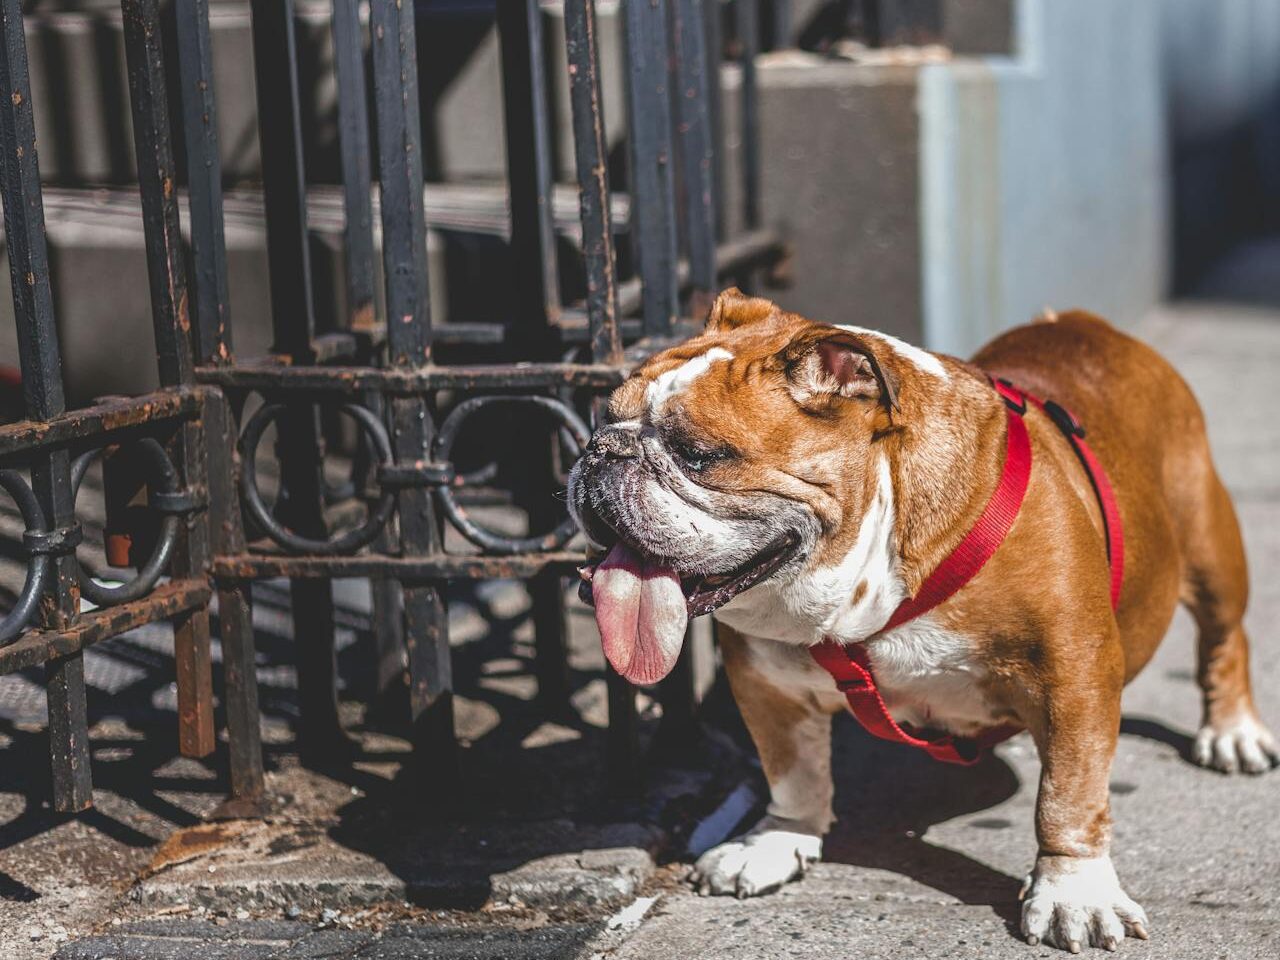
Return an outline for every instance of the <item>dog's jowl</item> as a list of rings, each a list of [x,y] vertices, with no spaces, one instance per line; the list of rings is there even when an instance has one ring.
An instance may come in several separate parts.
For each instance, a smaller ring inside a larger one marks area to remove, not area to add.
[[[1233,507],[1212,465],[1201,411],[1183,380],[1155,352],[1093,316],[1073,311],[1009,331],[968,362],[930,353],[867,329],[814,322],[732,289],[718,297],[704,335],[649,359],[611,397],[607,419],[570,477],[570,503],[600,559],[582,573],[611,666],[634,683],[655,683],[674,667],[690,617],[713,612],[729,680],[771,786],[768,815],[748,833],[703,855],[694,880],[706,893],[752,896],[794,880],[818,857],[832,818],[830,715],[848,708],[873,734],[926,749],[940,761],[971,762],[992,742],[1025,728],[1034,739],[1042,764],[1036,815],[1038,855],[1023,892],[1022,931],[1027,939],[1073,950],[1147,936],[1148,917],[1123,889],[1110,860],[1109,771],[1119,729],[1121,689],[1151,658],[1181,600],[1198,624],[1204,719],[1194,747],[1197,761],[1229,773],[1267,771],[1280,755],[1252,705],[1243,617],[1248,589],[1245,557]]]

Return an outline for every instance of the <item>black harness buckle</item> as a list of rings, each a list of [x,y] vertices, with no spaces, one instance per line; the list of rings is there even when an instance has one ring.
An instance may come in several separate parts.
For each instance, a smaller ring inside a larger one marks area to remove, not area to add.
[[[1086,435],[1085,429],[1068,410],[1053,400],[1045,400],[1043,406],[1045,412],[1062,432],[1068,436],[1084,439]]]
[[[1026,393],[1004,378],[994,378],[992,383],[998,393],[1004,401],[1007,407],[1019,416],[1024,416],[1027,411],[1027,400]]]

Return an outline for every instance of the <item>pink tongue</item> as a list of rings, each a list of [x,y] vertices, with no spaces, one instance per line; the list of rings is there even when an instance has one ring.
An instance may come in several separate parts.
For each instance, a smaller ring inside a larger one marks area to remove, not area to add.
[[[675,571],[643,558],[622,543],[615,546],[595,570],[592,580],[595,613],[606,658],[618,673],[635,684],[652,684],[664,678],[674,666],[682,646],[688,618],[685,598]]]

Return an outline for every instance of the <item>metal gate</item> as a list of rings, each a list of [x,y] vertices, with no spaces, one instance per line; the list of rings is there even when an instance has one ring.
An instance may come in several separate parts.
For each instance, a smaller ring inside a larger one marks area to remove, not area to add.
[[[562,577],[581,562],[572,523],[553,500],[555,475],[585,442],[596,400],[622,380],[628,359],[687,335],[725,275],[744,283],[783,255],[776,236],[759,228],[754,56],[759,15],[755,0],[736,0],[729,22],[719,0],[624,0],[629,201],[626,224],[614,224],[593,0],[565,0],[564,14],[586,290],[583,302],[562,304],[552,208],[552,134],[539,0],[498,0],[509,186],[511,277],[518,309],[506,324],[433,323],[429,312],[415,5],[407,0],[369,0],[366,26],[358,0],[332,0],[344,212],[347,324],[337,331],[316,332],[293,1],[251,0],[274,340],[273,356],[250,364],[233,358],[208,0],[173,0],[176,46],[165,46],[161,0],[122,0],[130,94],[161,391],[67,412],[50,288],[21,0],[0,0],[0,141],[5,222],[18,331],[26,421],[0,427],[0,484],[23,512],[28,573],[22,595],[0,625],[0,673],[46,665],[55,808],[74,812],[91,804],[83,650],[146,622],[173,620],[182,753],[202,757],[215,750],[209,619],[214,592],[221,626],[233,810],[251,812],[264,794],[249,586],[256,577],[288,577],[292,588],[304,749],[322,752],[342,743],[335,701],[332,577],[373,577],[375,630],[387,683],[404,669],[417,766],[435,790],[448,790],[455,768],[449,642],[441,586],[453,579],[524,578],[531,584],[540,694],[549,705],[566,696]],[[457,467],[453,451],[473,415],[499,407],[541,414],[550,426],[541,439],[512,438],[530,471],[508,494],[528,512],[531,534],[517,537],[484,527],[467,511],[468,498],[490,475]],[[90,462],[102,456],[109,518],[142,488],[158,530],[134,580],[103,588],[77,562],[76,492]],[[739,66],[741,220],[746,229],[725,240],[723,178],[720,62],[728,21]],[[635,712],[631,688],[610,675],[610,755],[617,783],[635,769]],[[352,419],[361,436],[350,482],[335,489],[322,472],[326,425],[338,414]],[[259,489],[254,453],[274,423],[281,487],[272,507]],[[186,159],[191,247],[183,250],[174,129]],[[637,269],[620,278],[614,234],[625,236]],[[327,520],[344,499],[357,522],[333,533]],[[446,525],[472,545],[465,553],[443,549]],[[169,103],[165,60],[178,79],[180,103]]]

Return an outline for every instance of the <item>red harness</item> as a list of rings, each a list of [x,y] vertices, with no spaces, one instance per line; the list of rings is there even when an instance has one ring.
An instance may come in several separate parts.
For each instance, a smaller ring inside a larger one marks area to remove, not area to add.
[[[1042,400],[1001,379],[991,381],[1005,403],[1007,423],[1006,457],[1000,482],[975,525],[923,583],[915,596],[902,601],[880,632],[886,632],[916,618],[944,602],[970,581],[996,552],[1015,521],[1027,490],[1032,464],[1031,444],[1024,418],[1029,401],[1044,412],[1065,435],[1083,466],[1100,504],[1111,577],[1110,592],[1113,609],[1118,605],[1123,579],[1124,555],[1123,529],[1118,504],[1104,468],[1085,441],[1085,430],[1067,410],[1052,400]],[[949,734],[933,738],[919,737],[893,719],[876,685],[864,643],[841,645],[830,639],[809,648],[815,661],[832,675],[856,719],[872,734],[883,739],[921,748],[937,760],[964,765],[975,763],[986,749],[1018,732],[1019,726],[1002,726],[983,731],[974,737],[957,737]]]

